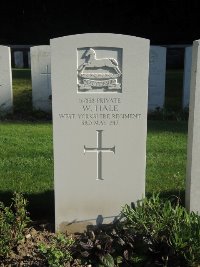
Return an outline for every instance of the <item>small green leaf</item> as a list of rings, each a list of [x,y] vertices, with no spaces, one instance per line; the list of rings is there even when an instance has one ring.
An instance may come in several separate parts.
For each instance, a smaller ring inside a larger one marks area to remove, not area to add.
[[[109,254],[109,253],[105,255],[100,257],[100,260],[104,267],[114,267],[115,266],[113,257]]]

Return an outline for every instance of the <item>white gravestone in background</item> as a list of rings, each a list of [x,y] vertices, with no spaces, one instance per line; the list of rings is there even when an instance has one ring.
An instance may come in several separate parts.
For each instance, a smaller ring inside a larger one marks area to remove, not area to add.
[[[24,66],[23,56],[23,52],[21,51],[16,51],[15,50],[14,55],[15,68],[23,68]]]
[[[200,44],[200,40],[194,41],[193,45],[192,56],[192,63],[190,93],[189,115],[188,132],[188,138],[187,159],[187,163],[186,186],[186,207],[191,211],[198,212],[200,215],[200,47],[199,49]]]
[[[50,50],[50,46],[46,45],[42,46],[31,47],[31,65],[32,87],[32,95],[33,107],[34,109],[49,112],[52,110],[51,99],[51,65]]]
[[[165,88],[166,68],[166,48],[157,46],[152,46],[150,47],[149,66],[149,78],[148,99],[148,110],[150,111],[154,111],[157,107],[162,108],[164,107],[165,97]]]
[[[5,46],[0,46],[0,112],[11,112],[13,107],[13,101],[12,82],[11,63],[11,61],[10,48]]]
[[[183,90],[183,108],[189,107],[189,102],[190,88],[191,74],[192,56],[192,47],[189,47],[185,48],[184,65],[184,73]]]
[[[145,172],[147,117],[148,68],[149,60],[149,40],[129,36],[114,34],[96,34],[92,33],[58,38],[51,40],[52,87],[53,99],[54,158],[55,192],[55,208],[56,230],[83,231],[87,225],[112,222],[119,214],[123,205],[130,204],[145,196]]]

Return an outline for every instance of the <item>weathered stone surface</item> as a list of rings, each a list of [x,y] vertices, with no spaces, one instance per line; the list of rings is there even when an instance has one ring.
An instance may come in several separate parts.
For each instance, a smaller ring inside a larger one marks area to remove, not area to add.
[[[190,88],[191,74],[192,56],[192,47],[189,47],[185,48],[184,66],[184,72],[183,89],[183,101],[182,99],[183,104],[183,108],[185,108],[189,107],[189,102]]]
[[[149,66],[149,79],[148,100],[148,109],[149,111],[153,111],[157,108],[162,108],[164,107],[165,97],[165,89],[166,69],[166,48],[158,46],[152,46],[150,47]]]
[[[12,82],[11,63],[10,47],[2,46],[0,44],[0,113],[5,113],[12,112],[13,106],[13,101]]]
[[[51,94],[52,96],[51,89],[51,63],[50,50],[50,46],[46,45],[42,46],[39,46],[31,47],[31,65],[32,87],[32,94],[33,108],[36,110],[40,110],[44,111],[49,112],[52,110],[51,99]]]
[[[66,229],[73,231],[78,229],[82,231],[88,224],[99,224],[111,222],[117,218],[123,205],[130,204],[145,196],[145,173],[147,118],[148,64],[149,66],[149,40],[130,36],[110,34],[83,34],[59,38],[51,40],[52,87],[53,101],[54,152],[55,206],[56,229]]]
[[[23,52],[21,51],[16,51],[15,50],[14,55],[15,68],[23,68],[24,66],[23,56]]]
[[[186,186],[186,207],[191,211],[200,213],[200,166],[199,162],[200,156],[200,50],[199,46],[200,44],[200,40],[198,40],[193,42],[192,61],[191,81],[190,92],[189,117],[188,134],[188,140],[187,163]]]

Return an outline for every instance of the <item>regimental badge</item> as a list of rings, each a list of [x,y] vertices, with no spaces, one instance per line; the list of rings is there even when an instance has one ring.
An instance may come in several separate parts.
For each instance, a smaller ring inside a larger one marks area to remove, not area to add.
[[[78,92],[115,92],[122,93],[122,49],[116,48],[107,48],[97,47],[95,48],[83,48],[79,49],[77,54],[78,56],[78,70],[77,68],[78,76]]]

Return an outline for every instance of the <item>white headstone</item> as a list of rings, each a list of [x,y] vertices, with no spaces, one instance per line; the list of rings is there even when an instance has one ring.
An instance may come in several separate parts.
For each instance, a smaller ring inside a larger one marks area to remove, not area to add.
[[[191,211],[200,213],[200,47],[200,40],[193,42],[192,61],[191,79],[190,94],[189,114],[188,135],[188,141],[187,162],[186,187],[186,207]]]
[[[80,231],[90,224],[96,224],[112,222],[118,215],[123,205],[128,204],[144,197],[145,191],[145,169],[146,147],[148,72],[149,58],[149,40],[130,36],[114,34],[93,33],[64,37],[51,40],[52,87],[53,97],[54,158],[55,192],[55,213],[57,230]]]
[[[148,100],[148,109],[149,111],[153,111],[157,108],[162,108],[164,107],[165,97],[165,88],[166,68],[166,48],[157,46],[152,46],[150,47],[149,66],[149,79]]]
[[[184,65],[184,72],[183,89],[183,97],[182,99],[183,103],[183,108],[189,107],[189,102],[190,88],[191,74],[192,56],[192,47],[188,47],[186,48],[185,48]]]
[[[49,112],[52,110],[51,99],[52,92],[51,91],[51,65],[50,50],[50,46],[48,45],[42,45],[44,46],[39,46],[31,47],[31,65],[32,87],[32,95],[33,107],[34,109]]]
[[[0,113],[3,112],[11,112],[13,107],[13,102],[12,83],[11,64],[11,60],[10,49],[9,47],[3,46],[0,45]]]
[[[15,68],[23,68],[24,67],[23,56],[23,52],[21,51],[16,51],[15,50],[14,55]]]

